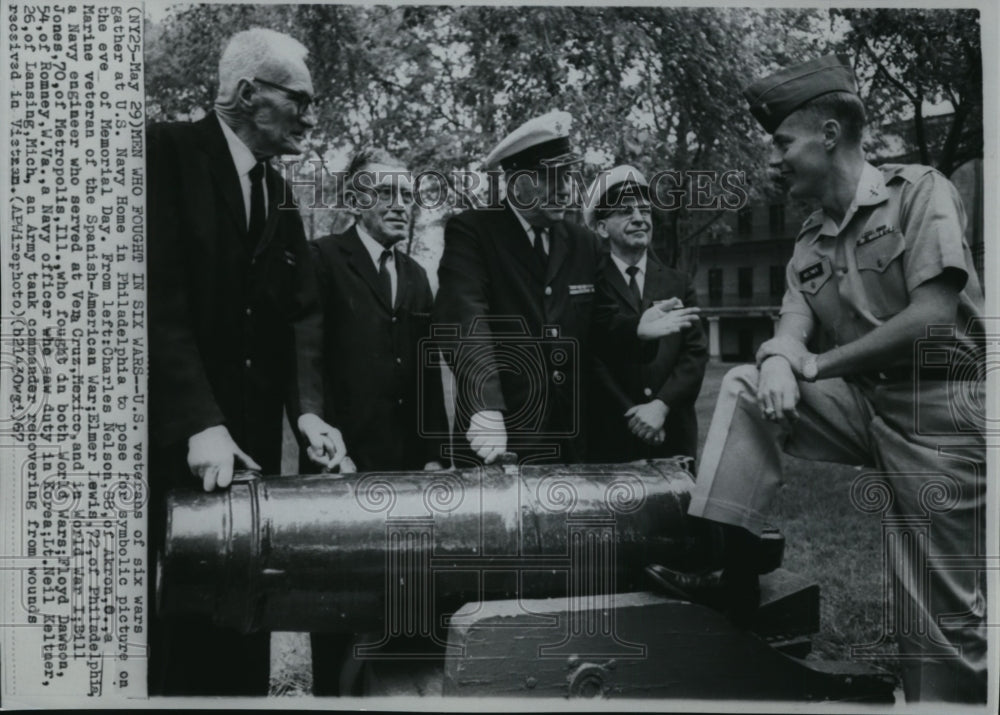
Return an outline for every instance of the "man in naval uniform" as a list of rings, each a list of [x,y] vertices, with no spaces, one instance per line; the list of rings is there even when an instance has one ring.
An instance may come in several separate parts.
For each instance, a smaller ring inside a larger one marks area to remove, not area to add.
[[[683,455],[695,458],[697,446],[697,421],[694,407],[708,359],[707,341],[700,321],[696,321],[683,331],[659,338],[653,359],[639,362],[632,353],[612,344],[594,360],[594,377],[590,386],[589,460],[597,462],[618,462]],[[590,202],[583,212],[586,224],[594,228],[609,250],[599,275],[599,285],[616,299],[620,313],[637,316],[656,301],[676,300],[679,306],[695,306],[695,288],[685,272],[665,266],[650,248],[652,225],[648,182],[637,168],[623,164],[598,175],[586,193]]]
[[[954,186],[934,168],[916,165],[869,165],[861,144],[865,115],[847,58],[830,55],[789,68],[753,83],[744,93],[755,117],[774,139],[770,162],[793,198],[811,200],[820,206],[802,225],[786,275],[786,289],[774,338],[761,345],[755,366],[736,367],[725,376],[709,430],[689,514],[723,524],[727,536],[725,567],[721,573],[687,574],[657,569],[662,585],[692,598],[721,603],[735,617],[745,619],[757,604],[757,575],[746,565],[781,477],[780,449],[799,457],[863,465],[876,473],[862,474],[854,489],[858,508],[884,508],[885,517],[900,525],[917,516],[929,522],[926,538],[903,539],[884,556],[891,561],[893,583],[886,592],[902,662],[906,700],[986,701],[986,653],[984,568],[985,420],[957,403],[984,405],[982,373],[985,337],[981,329],[983,295],[964,237],[965,213]],[[821,333],[833,348],[818,354],[809,351],[810,340]],[[928,341],[933,344],[933,361],[920,358]]]
[[[572,194],[568,168],[580,161],[569,145],[570,114],[556,111],[525,122],[497,144],[484,161],[488,169],[501,168],[507,197],[498,205],[469,210],[450,219],[445,228],[445,247],[439,267],[439,288],[433,316],[436,327],[458,326],[458,346],[451,365],[456,377],[455,423],[456,457],[473,455],[489,464],[510,448],[524,460],[570,463],[584,460],[585,452],[581,390],[595,344],[617,343],[645,354],[637,337],[648,341],[689,327],[696,319],[696,309],[654,305],[640,317],[618,315],[614,299],[597,291],[600,250],[596,236],[584,226],[564,219]]]

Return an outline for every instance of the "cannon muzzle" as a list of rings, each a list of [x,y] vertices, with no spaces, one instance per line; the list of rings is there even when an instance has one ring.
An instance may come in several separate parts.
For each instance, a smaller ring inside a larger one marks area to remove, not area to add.
[[[178,491],[168,495],[166,538],[157,563],[157,603],[161,616],[209,615],[215,623],[248,632],[263,630],[350,632],[382,629],[406,635],[426,633],[466,602],[509,598],[582,597],[641,589],[644,567],[653,562],[690,568],[701,560],[685,518],[693,480],[680,460],[660,460],[633,464],[482,467],[439,472],[403,472],[238,479],[228,490],[209,493]]]

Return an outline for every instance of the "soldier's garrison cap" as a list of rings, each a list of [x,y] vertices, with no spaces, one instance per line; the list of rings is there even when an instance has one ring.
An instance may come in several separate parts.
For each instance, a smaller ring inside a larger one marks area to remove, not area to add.
[[[751,112],[768,133],[773,133],[788,116],[812,99],[833,92],[841,91],[857,94],[856,80],[847,55],[837,55],[831,54],[792,66],[758,80],[742,91],[749,103]]]
[[[555,167],[577,163],[582,160],[572,149],[569,139],[569,130],[572,123],[572,115],[563,111],[553,111],[544,115],[528,120],[503,138],[485,158],[486,169],[493,169],[499,165],[506,171],[513,171],[521,169],[535,169],[545,166]]]

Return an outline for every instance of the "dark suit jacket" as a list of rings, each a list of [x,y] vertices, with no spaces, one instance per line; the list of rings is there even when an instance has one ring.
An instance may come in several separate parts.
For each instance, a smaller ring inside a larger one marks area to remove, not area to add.
[[[280,471],[283,406],[287,405],[293,426],[302,412],[322,413],[319,374],[321,318],[301,219],[280,176],[268,165],[265,176],[270,204],[264,234],[252,252],[246,245],[246,214],[237,173],[217,118],[211,113],[199,122],[151,125],[147,134],[150,355],[150,414],[151,460],[185,473],[186,440],[207,427],[224,423],[239,446],[271,474]],[[194,484],[189,474],[177,474],[182,484]],[[286,208],[278,207],[288,195]]]
[[[564,220],[551,227],[549,257],[545,271],[534,253],[528,236],[509,207],[468,210],[450,219],[445,227],[445,247],[439,267],[439,290],[433,314],[438,331],[449,325],[458,326],[457,349],[445,352],[456,374],[455,446],[468,445],[465,436],[471,415],[480,410],[498,410],[504,413],[509,449],[526,458],[549,446],[559,448],[546,461],[573,463],[584,458],[585,430],[584,387],[593,346],[615,340],[639,349],[635,333],[637,317],[618,316],[613,297],[601,294],[597,283],[600,249],[596,235],[579,225]]]
[[[428,460],[440,459],[441,432],[446,429],[440,368],[423,358],[421,340],[428,338],[433,297],[424,269],[403,252],[396,251],[397,288],[395,306],[390,308],[378,288],[377,269],[354,227],[342,234],[323,237],[312,243],[314,262],[324,315],[323,364],[325,419],[342,431],[348,453],[360,471],[421,469]]]
[[[660,338],[654,359],[647,362],[637,361],[633,353],[614,348],[596,357],[591,396],[591,460],[614,462],[679,455],[696,456],[697,426],[694,403],[700,389],[708,359],[707,341],[700,322],[683,332]],[[622,313],[638,316],[656,300],[679,297],[687,307],[696,305],[695,289],[686,273],[664,266],[650,251],[647,258],[646,273],[641,306],[636,305],[624,277],[609,256],[605,259],[599,281],[614,296]],[[660,399],[670,408],[664,426],[666,438],[662,445],[650,446],[632,434],[623,415],[632,406],[655,399]]]

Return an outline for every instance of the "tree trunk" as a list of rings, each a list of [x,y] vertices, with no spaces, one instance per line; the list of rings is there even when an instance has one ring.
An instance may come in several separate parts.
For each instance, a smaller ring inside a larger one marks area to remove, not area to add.
[[[937,168],[947,176],[956,168],[956,156],[962,133],[969,110],[967,102],[956,106],[952,119],[951,125],[938,162]]]

